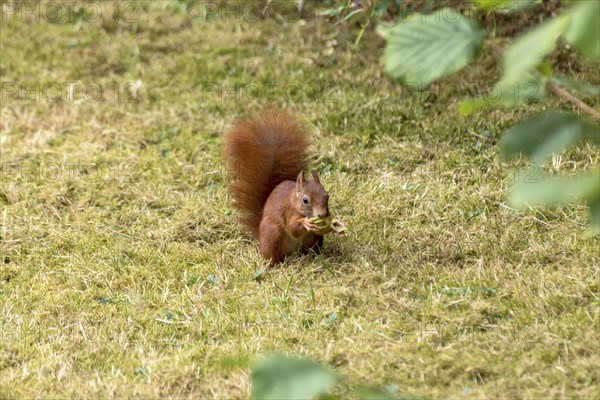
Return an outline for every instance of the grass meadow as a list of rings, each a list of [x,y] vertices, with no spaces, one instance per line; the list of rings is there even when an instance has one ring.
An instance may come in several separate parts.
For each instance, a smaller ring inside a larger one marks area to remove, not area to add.
[[[496,144],[507,127],[548,107],[572,109],[559,100],[512,109],[495,108],[466,117],[456,111],[457,100],[485,93],[500,75],[496,53],[485,49],[481,57],[458,74],[419,91],[396,84],[385,75],[380,61],[384,43],[370,27],[354,47],[359,26],[297,15],[268,5],[259,16],[257,3],[227,2],[234,10],[223,14],[221,1],[208,11],[201,3],[152,1],[92,2],[69,13],[66,3],[24,3],[3,11],[0,29],[0,78],[2,86],[0,133],[0,398],[249,398],[251,389],[250,372],[256,361],[275,353],[311,358],[336,370],[342,379],[333,395],[352,399],[364,387],[384,387],[399,398],[598,398],[599,388],[599,239],[585,236],[589,215],[583,202],[556,209],[513,210],[508,201],[513,184],[541,174],[526,158],[502,161]],[[345,237],[327,238],[320,256],[290,256],[282,266],[253,277],[267,263],[259,257],[256,243],[243,233],[227,200],[227,171],[221,158],[222,134],[235,118],[268,103],[295,110],[313,137],[312,164],[331,196],[330,210],[349,227]],[[583,144],[553,158],[542,169],[565,174],[590,170],[600,159],[598,148]],[[583,80],[600,85],[600,63],[587,63],[564,45],[550,56],[558,69]],[[583,100],[597,108],[600,100],[588,97]]]

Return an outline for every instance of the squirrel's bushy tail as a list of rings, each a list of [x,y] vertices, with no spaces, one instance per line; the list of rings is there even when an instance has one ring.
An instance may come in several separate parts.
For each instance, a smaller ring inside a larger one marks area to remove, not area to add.
[[[241,214],[241,222],[249,232],[258,237],[259,227],[265,202],[274,188],[280,183],[286,180],[296,180],[299,173],[307,168],[308,162],[308,150],[310,143],[308,135],[293,115],[288,112],[270,108],[257,113],[251,117],[236,120],[225,136],[224,156],[230,172],[233,172],[233,180],[229,186],[229,192],[231,196],[233,205]]]

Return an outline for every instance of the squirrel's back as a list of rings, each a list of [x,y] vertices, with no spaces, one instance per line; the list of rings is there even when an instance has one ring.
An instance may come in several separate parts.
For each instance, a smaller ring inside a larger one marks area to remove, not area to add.
[[[289,112],[272,108],[264,109],[250,117],[236,120],[225,136],[224,156],[229,168],[233,173],[233,181],[228,185],[233,205],[241,213],[241,221],[248,231],[257,237],[264,205],[270,194],[277,185],[286,180],[295,180],[300,172],[307,169],[308,161],[308,150],[310,143],[308,135],[294,116]]]

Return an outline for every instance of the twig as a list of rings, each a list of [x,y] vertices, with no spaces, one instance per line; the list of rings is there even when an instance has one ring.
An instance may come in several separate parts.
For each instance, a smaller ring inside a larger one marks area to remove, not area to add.
[[[557,96],[573,104],[597,121],[600,121],[600,113],[564,89],[559,86],[551,80],[549,80],[548,84],[549,90]],[[489,47],[493,49],[497,54],[503,54],[503,50],[500,46],[493,42],[489,41],[488,43]],[[533,72],[538,74],[540,73],[536,70]]]
[[[600,112],[597,111],[559,86],[554,82],[549,80],[548,86],[550,90],[556,95],[572,103],[596,120],[600,122]]]

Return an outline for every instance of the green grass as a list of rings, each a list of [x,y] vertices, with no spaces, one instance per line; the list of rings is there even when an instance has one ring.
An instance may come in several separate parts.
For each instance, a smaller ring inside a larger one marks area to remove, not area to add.
[[[557,101],[510,110],[495,109],[466,118],[456,112],[456,101],[499,77],[491,51],[456,76],[435,84],[427,94],[408,92],[386,78],[379,63],[383,41],[368,30],[357,49],[350,48],[356,33],[352,27],[308,20],[305,24],[274,17],[259,21],[204,21],[192,18],[198,9],[184,11],[176,3],[144,2],[136,13],[139,24],[115,23],[106,8],[102,22],[24,23],[18,17],[1,21],[1,81],[50,88],[50,82],[96,84],[103,89],[100,102],[85,101],[80,91],[55,103],[12,95],[2,100],[0,148],[3,175],[0,184],[1,259],[0,282],[0,397],[135,397],[248,398],[253,362],[274,352],[313,358],[336,369],[344,380],[337,393],[346,398],[364,386],[398,385],[398,395],[431,398],[595,398],[599,391],[599,239],[584,238],[588,217],[584,203],[554,210],[515,211],[507,204],[517,166],[528,168],[527,160],[501,162],[496,144],[504,128],[547,107],[570,108]],[[314,164],[331,196],[331,209],[349,227],[345,237],[327,240],[321,256],[291,257],[257,283],[252,275],[266,264],[257,254],[256,243],[244,235],[226,198],[226,172],[220,159],[221,135],[232,119],[267,102],[289,107],[299,114],[314,138]],[[599,149],[582,144],[547,165],[546,169],[563,173],[591,169],[600,159]],[[563,48],[552,56],[562,71],[599,85],[600,64],[585,64],[576,55]],[[136,80],[143,84],[136,96],[127,96],[124,86]],[[252,102],[241,89],[230,93],[236,85],[253,84]],[[224,96],[210,92],[215,84],[224,86]],[[598,99],[584,98],[598,108]]]

